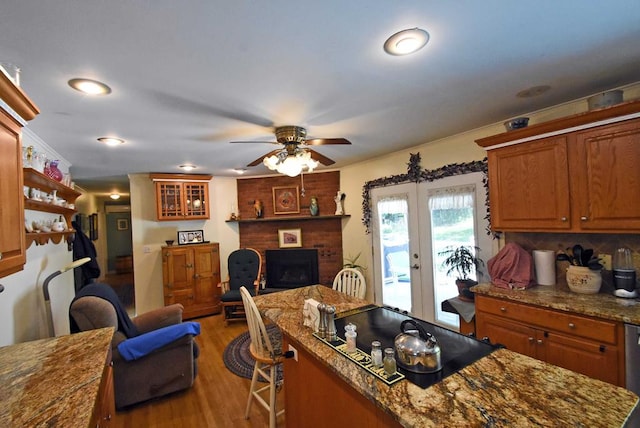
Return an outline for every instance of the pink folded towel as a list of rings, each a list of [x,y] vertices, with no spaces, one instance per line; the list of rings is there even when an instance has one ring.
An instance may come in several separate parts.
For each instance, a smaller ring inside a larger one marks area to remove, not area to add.
[[[518,289],[525,289],[534,285],[534,270],[532,257],[528,252],[518,245],[514,243],[507,243],[493,258],[488,261],[488,272],[494,285],[501,288]]]

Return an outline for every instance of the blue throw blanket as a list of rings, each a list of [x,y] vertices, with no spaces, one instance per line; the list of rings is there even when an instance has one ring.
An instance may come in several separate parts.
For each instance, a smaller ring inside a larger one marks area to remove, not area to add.
[[[182,323],[173,325],[162,328],[124,340],[118,345],[118,349],[123,358],[128,361],[136,360],[186,335],[191,335],[196,336],[200,334],[200,324],[196,322],[184,322]]]

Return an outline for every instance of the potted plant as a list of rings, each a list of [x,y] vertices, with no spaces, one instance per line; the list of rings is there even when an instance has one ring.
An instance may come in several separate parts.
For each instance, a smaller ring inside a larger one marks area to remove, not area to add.
[[[365,269],[367,268],[362,265],[358,264],[358,260],[361,254],[362,253],[358,253],[355,257],[349,256],[348,258],[344,258],[344,261],[343,268],[352,268],[358,270],[364,274]]]
[[[438,253],[438,255],[447,257],[442,262],[441,266],[447,270],[445,274],[450,275],[454,274],[456,278],[456,284],[458,288],[459,296],[460,300],[473,301],[474,295],[469,288],[479,283],[468,276],[474,271],[478,274],[482,274],[481,268],[485,263],[476,255],[480,250],[480,247],[464,245],[458,247],[451,246]]]
[[[567,261],[570,263],[566,275],[567,283],[571,291],[584,294],[594,294],[599,292],[602,281],[601,271],[603,267],[598,257],[594,256],[594,249],[584,249],[581,245],[577,244],[572,247],[568,247],[564,252],[559,252],[556,257],[556,261]]]

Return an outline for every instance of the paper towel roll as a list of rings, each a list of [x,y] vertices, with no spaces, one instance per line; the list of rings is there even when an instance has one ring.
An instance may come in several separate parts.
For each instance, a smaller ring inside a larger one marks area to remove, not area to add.
[[[555,260],[556,256],[554,251],[550,250],[534,250],[533,254],[536,278],[539,285],[555,285],[556,281]]]

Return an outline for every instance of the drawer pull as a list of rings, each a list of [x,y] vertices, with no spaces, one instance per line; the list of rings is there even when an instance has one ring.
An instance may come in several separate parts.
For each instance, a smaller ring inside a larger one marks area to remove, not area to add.
[[[587,221],[588,219],[589,218],[585,216],[581,216],[580,219],[582,221]]]
[[[569,328],[573,329],[574,327],[575,329],[575,325],[574,323],[570,323],[568,324]]]
[[[506,312],[506,308],[504,307],[500,307],[500,311],[502,312]]]
[[[600,345],[599,349],[601,353],[604,353],[606,350],[606,346],[602,345]]]
[[[537,342],[537,343],[541,345],[543,343],[542,339],[538,339]]]
[[[567,217],[562,217],[561,220],[562,222],[566,222],[568,220]]]
[[[530,337],[528,338],[529,342],[533,342],[534,340],[534,338],[532,337]]]

